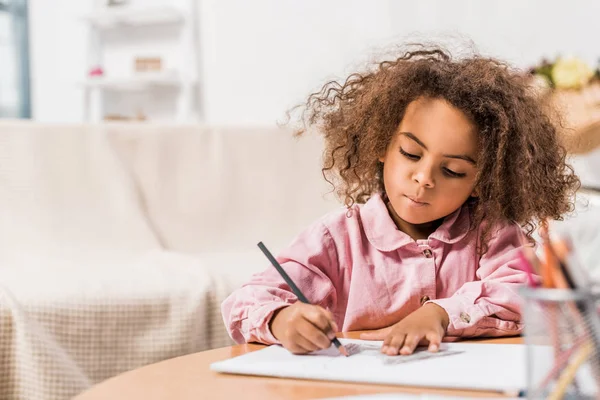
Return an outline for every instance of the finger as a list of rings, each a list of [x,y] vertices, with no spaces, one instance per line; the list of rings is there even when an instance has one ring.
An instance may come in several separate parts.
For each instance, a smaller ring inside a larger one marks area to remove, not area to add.
[[[395,337],[400,336],[405,336],[405,333],[404,333],[400,331],[393,332],[395,331],[390,330],[383,340],[383,346],[390,346]]]
[[[325,349],[330,347],[331,343],[331,338],[322,331],[311,322],[305,319],[301,319],[303,320],[298,321],[297,327],[298,333],[311,343],[314,348],[314,350],[319,349]]]
[[[441,344],[441,339],[442,339],[441,335],[435,332],[428,332],[425,337],[428,341],[429,343],[428,350],[432,352],[436,352],[439,351],[439,348]]]
[[[327,334],[331,338],[333,338],[335,334],[333,327],[332,315],[330,312],[319,307],[312,307],[306,310],[303,314],[304,319],[308,320],[310,322],[321,331]]]
[[[326,314],[329,321],[331,330],[333,334],[334,334],[340,331],[339,330],[338,326],[335,321],[334,315],[328,310],[324,310],[324,311]]]
[[[291,339],[291,341],[287,347],[290,352],[294,354],[306,354],[314,351],[312,343],[302,336],[298,335]]]
[[[384,353],[388,355],[398,355],[400,349],[404,343],[406,338],[406,334],[402,333],[392,335],[387,342],[387,345],[384,340],[384,348],[381,350],[385,349]]]
[[[339,328],[335,321],[332,321],[332,328],[334,333],[335,333],[339,332]]]
[[[369,340],[383,340],[388,336],[391,331],[391,327],[386,327],[388,328],[385,328],[360,334],[360,339]]]
[[[299,324],[294,336],[289,339],[295,344],[295,345],[304,350],[304,353],[312,352],[320,349],[319,347],[303,335],[299,327]]]
[[[339,332],[339,329],[337,324],[333,315],[330,311],[326,310],[324,310],[330,322],[330,326],[333,333],[335,333]]]
[[[412,334],[407,336],[404,343],[400,351],[401,356],[402,355],[408,355],[412,354],[423,336],[422,334]]]

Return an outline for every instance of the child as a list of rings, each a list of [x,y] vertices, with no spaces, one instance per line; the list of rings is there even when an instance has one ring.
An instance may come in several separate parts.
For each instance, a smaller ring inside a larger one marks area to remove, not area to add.
[[[335,331],[376,330],[362,335],[363,339],[383,340],[382,352],[389,355],[411,354],[419,343],[436,352],[444,336],[466,337],[518,335],[523,329],[517,288],[527,281],[519,267],[517,254],[540,220],[558,219],[573,206],[571,200],[580,183],[565,161],[565,151],[559,143],[556,128],[524,76],[498,61],[478,56],[455,60],[442,49],[421,47],[392,61],[381,62],[374,71],[351,75],[344,83],[331,82],[307,99],[307,125],[317,125],[325,138],[326,148],[323,172],[328,181],[337,183],[337,193],[344,198],[347,208],[322,217],[301,234],[276,258],[314,306],[299,302],[272,265],[225,299],[221,309],[229,333],[236,342],[279,343],[293,353],[301,354],[328,347]]]

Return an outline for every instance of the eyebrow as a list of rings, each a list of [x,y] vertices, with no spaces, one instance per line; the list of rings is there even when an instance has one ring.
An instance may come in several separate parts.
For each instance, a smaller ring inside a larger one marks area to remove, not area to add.
[[[468,162],[474,165],[476,165],[476,163],[474,159],[466,155],[456,155],[444,154],[443,156],[447,158],[458,159],[460,159]],[[405,136],[411,139],[426,150],[427,150],[427,146],[419,139],[413,134],[409,132],[400,132],[400,134]]]

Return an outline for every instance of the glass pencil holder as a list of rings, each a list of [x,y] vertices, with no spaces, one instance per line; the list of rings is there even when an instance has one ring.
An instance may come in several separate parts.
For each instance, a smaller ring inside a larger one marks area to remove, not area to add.
[[[600,398],[600,321],[597,308],[600,298],[600,292],[555,289],[523,288],[521,292],[524,301],[523,314],[525,325],[525,334],[527,373],[527,399],[596,399]]]

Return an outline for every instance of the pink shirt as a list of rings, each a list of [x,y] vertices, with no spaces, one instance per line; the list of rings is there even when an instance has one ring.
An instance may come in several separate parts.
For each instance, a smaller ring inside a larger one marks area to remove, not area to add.
[[[469,230],[471,218],[469,209],[464,206],[446,218],[440,227],[426,239],[416,241],[396,227],[380,195],[375,195],[365,205],[354,205],[348,217],[346,209],[330,213],[307,228],[276,258],[311,303],[320,305],[333,313],[335,321],[342,331],[369,330],[382,328],[396,323],[427,302],[432,301],[447,310],[450,321],[446,336],[502,336],[519,334],[522,330],[518,287],[526,282],[526,274],[519,269],[517,255],[523,231],[517,225],[507,223],[493,230],[487,251],[481,258],[477,252],[477,241],[481,228]],[[273,312],[298,300],[275,269],[270,265],[262,272],[254,275],[250,281],[231,294],[222,304],[223,317],[230,336],[238,343],[249,342],[278,343],[268,327]]]

